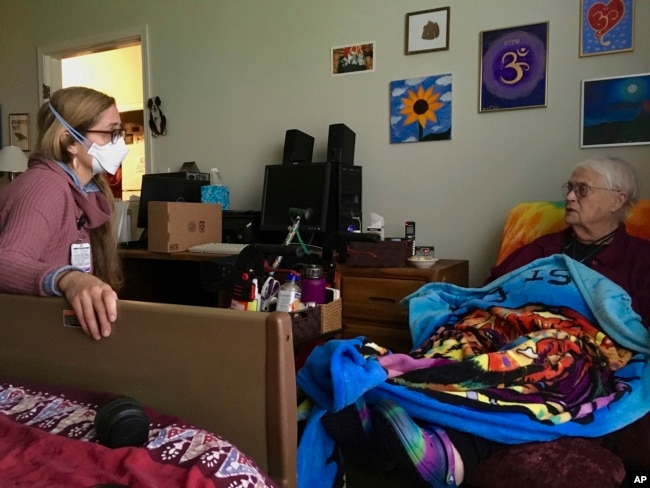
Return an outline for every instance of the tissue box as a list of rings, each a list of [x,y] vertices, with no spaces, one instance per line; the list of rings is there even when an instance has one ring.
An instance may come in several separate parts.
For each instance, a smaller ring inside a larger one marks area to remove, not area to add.
[[[221,204],[223,210],[229,210],[229,187],[221,185],[206,185],[201,187],[201,203],[216,203]]]

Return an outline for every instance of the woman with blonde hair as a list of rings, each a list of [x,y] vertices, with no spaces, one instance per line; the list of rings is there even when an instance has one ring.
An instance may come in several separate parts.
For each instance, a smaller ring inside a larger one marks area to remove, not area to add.
[[[38,112],[38,139],[34,153],[29,158],[28,169],[0,192],[0,292],[37,295],[64,295],[72,306],[84,331],[96,340],[111,335],[111,324],[117,319],[117,291],[121,288],[123,280],[116,242],[113,218],[113,197],[104,173],[115,174],[127,153],[121,121],[114,98],[90,88],[71,87],[56,91]]]

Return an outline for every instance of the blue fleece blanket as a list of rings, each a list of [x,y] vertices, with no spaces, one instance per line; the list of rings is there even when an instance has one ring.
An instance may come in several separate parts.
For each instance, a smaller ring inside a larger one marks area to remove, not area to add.
[[[327,411],[335,412],[363,397],[370,405],[388,397],[397,402],[413,417],[425,422],[469,432],[500,442],[513,444],[554,439],[563,436],[595,437],[617,430],[645,415],[650,409],[650,338],[639,317],[632,309],[629,295],[614,283],[591,269],[563,255],[557,255],[535,261],[481,288],[470,289],[442,283],[429,283],[403,301],[409,308],[411,333],[416,348],[409,354],[366,354],[362,352],[363,338],[330,342],[314,350],[298,375],[298,384],[316,403],[299,447],[298,465],[300,486],[319,486],[332,475],[332,466],[327,463],[325,454],[333,449],[333,443],[317,420]],[[320,463],[306,452],[317,447],[323,455]]]

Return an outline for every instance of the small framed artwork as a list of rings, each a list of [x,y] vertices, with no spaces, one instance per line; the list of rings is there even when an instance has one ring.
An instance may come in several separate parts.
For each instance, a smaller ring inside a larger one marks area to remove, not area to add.
[[[419,11],[406,14],[405,43],[405,54],[407,55],[446,50],[450,49],[449,48],[450,7],[439,8]]]
[[[541,107],[545,107],[547,102],[547,62],[548,22],[481,32],[480,37],[480,77],[479,112],[488,112],[502,110]]]
[[[580,35],[580,47],[579,56],[582,57],[631,51],[634,49],[634,0],[581,0]]]
[[[394,81],[390,83],[390,144],[430,141],[451,140],[452,100],[452,74],[443,74]]]
[[[372,72],[375,68],[375,43],[372,41],[349,45],[333,47],[331,49],[331,74],[334,76]]]
[[[630,75],[586,80],[582,80],[581,118],[581,137],[580,148],[595,147],[637,145],[650,144],[650,73],[643,73]]]
[[[29,114],[9,114],[10,144],[18,147],[25,151],[30,151]]]

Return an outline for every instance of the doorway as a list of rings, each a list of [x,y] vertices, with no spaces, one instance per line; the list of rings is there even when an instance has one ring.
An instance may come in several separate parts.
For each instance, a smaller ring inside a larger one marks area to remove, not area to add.
[[[39,98],[41,104],[48,100],[52,92],[70,86],[84,86],[98,90],[113,96],[116,100],[127,135],[125,139],[129,148],[129,153],[123,164],[118,177],[111,180],[111,185],[117,198],[128,201],[131,196],[139,196],[142,174],[151,172],[151,151],[150,136],[145,126],[144,107],[148,94],[147,28],[144,26],[127,31],[114,33],[92,38],[73,40],[61,44],[42,47],[38,49],[39,62]]]

